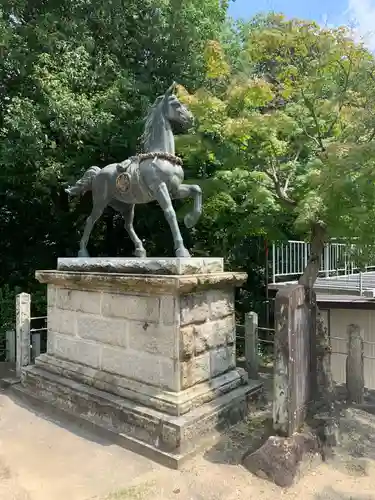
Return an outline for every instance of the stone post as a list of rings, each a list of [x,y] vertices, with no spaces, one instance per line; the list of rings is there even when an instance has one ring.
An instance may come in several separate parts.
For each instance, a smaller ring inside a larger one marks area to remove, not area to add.
[[[21,293],[16,296],[16,372],[17,376],[21,376],[22,367],[24,367],[30,364],[30,318],[31,320],[30,309],[31,299],[30,294],[25,293]]]

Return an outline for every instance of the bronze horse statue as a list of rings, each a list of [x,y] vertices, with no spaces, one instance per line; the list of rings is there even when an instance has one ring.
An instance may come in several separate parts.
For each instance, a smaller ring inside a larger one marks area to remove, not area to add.
[[[190,255],[183,242],[172,200],[190,197],[194,199],[193,210],[184,217],[186,227],[191,228],[197,223],[202,211],[202,192],[200,186],[184,184],[184,173],[181,159],[175,156],[175,142],[171,124],[176,123],[187,128],[193,124],[193,116],[175,95],[175,82],[163,96],[158,97],[147,115],[143,137],[145,153],[130,158],[120,163],[109,164],[101,169],[96,166],[90,167],[75,185],[65,190],[71,195],[80,195],[90,190],[92,191],[93,208],[87,220],[80,243],[79,257],[88,257],[87,244],[94,225],[108,205],[123,215],[125,227],[135,247],[134,253],[135,257],[146,257],[145,249],[133,226],[135,204],[144,204],[156,200],[162,209],[170,227],[174,243],[176,257],[189,257]]]

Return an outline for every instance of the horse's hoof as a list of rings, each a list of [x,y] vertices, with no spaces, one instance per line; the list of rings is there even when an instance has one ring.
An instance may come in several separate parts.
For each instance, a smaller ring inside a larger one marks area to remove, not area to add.
[[[186,248],[182,247],[184,248],[177,249],[176,252],[176,257],[182,258],[186,258],[190,257],[190,253],[189,252]]]
[[[81,248],[78,253],[78,257],[80,257],[89,258],[90,256],[87,250],[86,249],[82,250]]]
[[[186,215],[185,214],[184,221],[185,227],[189,229],[195,226],[197,222],[199,217],[191,213],[190,213]]]
[[[145,258],[147,255],[145,249],[135,249],[134,254],[135,257],[140,258]]]

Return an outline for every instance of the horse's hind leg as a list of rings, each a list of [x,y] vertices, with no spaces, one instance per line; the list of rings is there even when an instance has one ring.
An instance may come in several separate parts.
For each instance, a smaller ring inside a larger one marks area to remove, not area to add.
[[[120,212],[123,217],[124,221],[124,226],[129,236],[135,247],[134,252],[134,256],[142,258],[146,257],[146,251],[143,246],[142,242],[136,233],[133,226],[134,216],[134,205],[122,203],[115,200],[110,202],[110,206],[116,211]]]
[[[90,256],[87,250],[87,244],[91,234],[93,228],[96,222],[101,216],[104,210],[107,205],[107,202],[96,202],[93,199],[93,208],[91,213],[89,217],[87,218],[84,230],[83,235],[80,242],[80,249],[78,253],[78,257],[88,257]]]

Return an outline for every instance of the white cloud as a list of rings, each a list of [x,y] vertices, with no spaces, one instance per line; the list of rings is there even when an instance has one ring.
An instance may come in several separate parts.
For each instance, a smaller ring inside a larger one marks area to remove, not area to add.
[[[352,29],[356,38],[362,40],[371,51],[375,51],[375,0],[348,0],[348,8],[344,15],[346,22]]]

